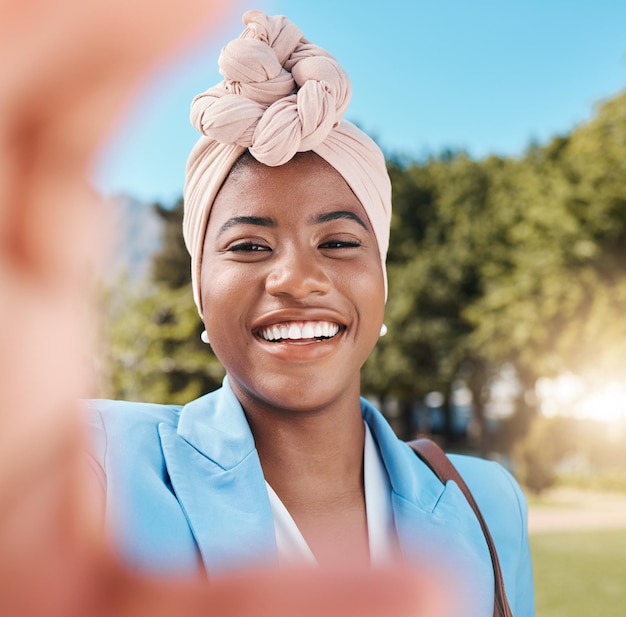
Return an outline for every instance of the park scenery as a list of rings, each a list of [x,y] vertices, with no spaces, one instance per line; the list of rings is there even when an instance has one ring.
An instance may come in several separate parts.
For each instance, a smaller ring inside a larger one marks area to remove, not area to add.
[[[0,406],[4,417],[0,441],[0,592],[4,615],[36,616],[197,614],[208,606],[217,614],[291,615],[404,615],[415,607],[415,578],[403,572],[363,573],[361,578],[307,575],[288,579],[250,574],[208,586],[139,578],[112,561],[103,540],[90,484],[84,477],[84,440],[76,414],[76,399],[86,396],[181,404],[220,386],[225,371],[200,338],[202,328],[189,283],[189,260],[181,235],[182,202],[146,203],[130,194],[98,196],[85,177],[89,161],[133,85],[160,53],[196,30],[204,14],[211,36],[227,6],[221,1],[162,2],[158,11],[143,1],[26,3],[9,0],[2,4],[3,49],[0,144]],[[383,411],[401,440],[427,435],[448,450],[499,460],[519,480],[528,498],[538,617],[622,616],[626,599],[626,142],[626,91],[600,101],[591,117],[564,134],[532,143],[520,155],[476,157],[456,148],[413,158],[386,151],[394,202],[388,269],[387,335],[382,337],[362,370],[362,392]],[[110,238],[107,260],[93,258],[103,239]],[[96,214],[106,214],[111,228],[105,229]]]
[[[530,497],[529,518],[529,530],[536,588],[536,607],[538,617],[580,617],[599,614],[617,617],[622,614],[626,592],[624,573],[626,569],[626,493],[617,491],[599,491],[564,488],[551,490],[541,498]]]
[[[534,143],[518,158],[491,156],[477,161],[462,151],[448,151],[416,161],[387,154],[394,195],[391,247],[388,259],[389,291],[385,320],[388,330],[363,368],[363,391],[380,406],[402,440],[427,434],[449,450],[496,458],[512,471],[529,496],[531,545],[534,550],[538,616],[621,615],[626,597],[626,358],[626,140],[626,92],[598,104],[592,119],[545,143]],[[182,203],[141,204],[125,195],[109,199],[117,240],[95,286],[101,313],[95,358],[100,396],[181,404],[219,386],[224,371],[200,339],[201,326],[190,290],[188,256],[181,237]]]

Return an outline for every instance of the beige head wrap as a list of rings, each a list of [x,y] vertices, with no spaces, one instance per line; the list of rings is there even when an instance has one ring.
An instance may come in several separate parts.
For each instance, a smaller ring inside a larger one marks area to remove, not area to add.
[[[191,110],[191,122],[202,135],[192,150],[188,159],[184,195],[185,208],[183,226],[184,238],[192,259],[192,280],[195,303],[202,314],[200,276],[204,240],[210,211],[216,196],[230,170],[241,154],[247,150],[260,162],[271,167],[287,163],[297,152],[314,151],[341,174],[364,207],[376,237],[384,274],[391,214],[391,187],[383,154],[373,140],[352,124],[341,119],[350,101],[351,87],[347,74],[330,54],[304,39],[301,31],[284,16],[269,17],[259,11],[247,11],[242,18],[246,28],[238,39],[231,41],[221,52],[219,66],[223,81],[193,99]]]

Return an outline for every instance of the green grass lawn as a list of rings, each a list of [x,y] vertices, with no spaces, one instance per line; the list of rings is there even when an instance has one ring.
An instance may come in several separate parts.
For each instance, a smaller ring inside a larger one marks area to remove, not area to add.
[[[626,529],[614,530],[544,533],[532,535],[530,539],[535,579],[537,617],[624,617],[626,613]]]

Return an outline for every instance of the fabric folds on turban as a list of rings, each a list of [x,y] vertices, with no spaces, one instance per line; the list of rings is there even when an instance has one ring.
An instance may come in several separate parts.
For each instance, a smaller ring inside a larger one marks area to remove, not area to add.
[[[344,178],[364,207],[376,237],[384,274],[391,215],[391,186],[383,154],[373,140],[351,123],[342,119],[351,98],[351,83],[344,70],[329,53],[304,39],[301,31],[284,16],[268,16],[259,11],[247,11],[242,18],[246,28],[241,35],[223,48],[218,62],[223,81],[193,99],[191,110],[191,123],[202,134],[189,155],[185,179],[183,232],[186,245],[192,259],[192,278],[194,299],[202,315],[200,287],[203,245],[210,212],[216,196],[234,164],[246,150],[260,162],[269,166],[279,166],[289,161],[298,152],[313,151],[335,168]]]

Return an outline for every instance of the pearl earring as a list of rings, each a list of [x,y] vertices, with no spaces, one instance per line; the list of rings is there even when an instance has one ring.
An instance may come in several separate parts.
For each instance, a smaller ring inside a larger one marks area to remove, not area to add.
[[[203,330],[200,336],[202,342],[206,344],[210,344],[210,341],[207,333],[206,330]]]
[[[386,335],[388,330],[386,324],[383,323],[380,330],[380,336],[382,337]]]

